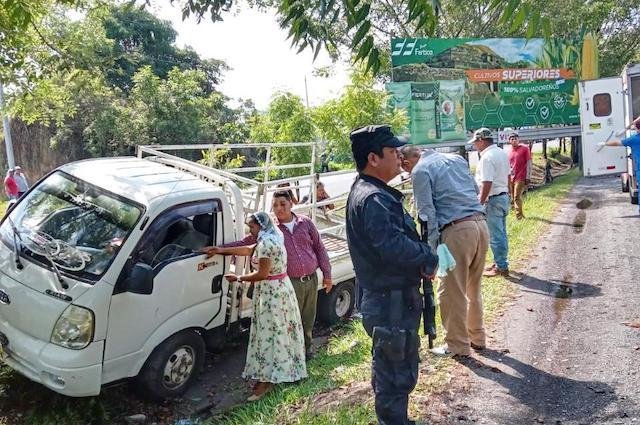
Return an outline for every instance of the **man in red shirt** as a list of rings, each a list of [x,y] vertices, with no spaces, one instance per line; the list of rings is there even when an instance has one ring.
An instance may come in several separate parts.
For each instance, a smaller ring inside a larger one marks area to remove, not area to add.
[[[14,169],[9,169],[6,176],[4,180],[4,186],[5,192],[9,200],[17,199],[19,190],[18,191],[18,186],[14,176]]]
[[[517,219],[524,218],[522,199],[523,192],[528,186],[530,180],[532,165],[532,160],[531,153],[528,147],[520,144],[518,133],[514,130],[510,130],[508,137],[512,148],[509,154],[509,159],[511,172],[509,182],[509,189],[511,197],[512,206],[515,210]]]

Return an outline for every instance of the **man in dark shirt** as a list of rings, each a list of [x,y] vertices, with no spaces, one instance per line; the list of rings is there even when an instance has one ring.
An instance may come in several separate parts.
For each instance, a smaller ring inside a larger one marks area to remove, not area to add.
[[[406,425],[415,423],[407,418],[408,396],[417,383],[419,342],[418,331],[422,307],[422,299],[419,289],[421,274],[432,276],[437,265],[437,257],[426,243],[421,242],[413,220],[403,207],[401,192],[387,185],[389,181],[401,173],[401,160],[396,148],[406,144],[395,137],[388,126],[369,126],[358,129],[351,133],[352,152],[359,174],[352,187],[347,202],[346,232],[349,248],[355,271],[358,290],[358,305],[363,318],[363,326],[373,340],[372,383],[375,395],[375,407],[379,425]]]

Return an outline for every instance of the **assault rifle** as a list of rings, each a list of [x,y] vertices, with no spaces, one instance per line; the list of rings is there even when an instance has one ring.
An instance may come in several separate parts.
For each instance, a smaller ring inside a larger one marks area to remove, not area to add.
[[[423,276],[421,279],[424,299],[423,316],[423,327],[424,335],[428,335],[428,344],[430,349],[433,348],[433,342],[437,336],[435,320],[436,308],[433,290],[432,280]],[[420,219],[420,227],[421,241],[428,244],[428,235],[427,222]]]

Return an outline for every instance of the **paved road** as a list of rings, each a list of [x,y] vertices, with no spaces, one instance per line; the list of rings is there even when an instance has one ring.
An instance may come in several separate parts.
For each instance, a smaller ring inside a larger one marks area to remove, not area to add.
[[[640,424],[640,330],[624,323],[640,322],[640,219],[637,210],[619,190],[619,180],[612,178],[582,179],[571,193],[557,217],[550,222],[550,230],[532,254],[530,260],[512,280],[520,289],[520,295],[491,331],[490,350],[456,367],[453,391],[433,400],[431,422],[436,423],[531,424]],[[588,209],[582,210],[575,205],[584,198],[594,203]]]

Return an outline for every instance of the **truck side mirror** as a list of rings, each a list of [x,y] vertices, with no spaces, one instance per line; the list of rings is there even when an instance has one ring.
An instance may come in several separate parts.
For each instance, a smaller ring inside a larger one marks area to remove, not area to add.
[[[133,266],[128,282],[128,286],[127,290],[132,293],[147,295],[151,294],[153,290],[153,280],[154,274],[151,266],[143,263],[137,263]]]

